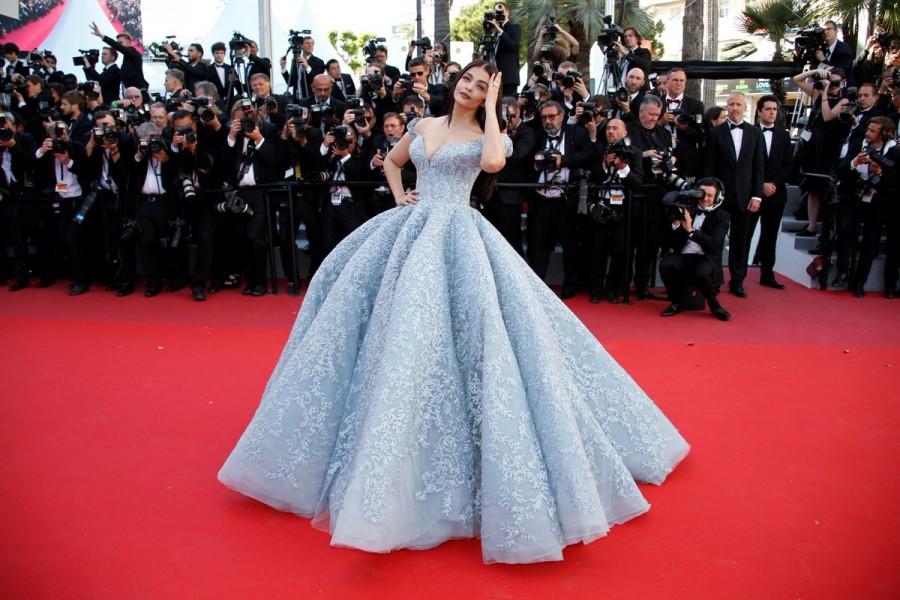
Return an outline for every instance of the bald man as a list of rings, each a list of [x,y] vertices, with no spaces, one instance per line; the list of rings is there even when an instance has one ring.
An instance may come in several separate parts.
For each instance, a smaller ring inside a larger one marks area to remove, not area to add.
[[[313,77],[311,85],[312,96],[301,101],[300,104],[309,108],[319,105],[324,113],[329,107],[331,110],[331,114],[322,120],[322,125],[335,124],[341,121],[348,106],[347,104],[338,100],[332,96],[333,81],[329,75],[324,72]]]
[[[641,102],[646,94],[643,90],[645,82],[645,73],[639,68],[635,67],[628,71],[624,83],[624,87],[628,94],[628,101],[623,101],[614,99],[617,110],[617,116],[627,123],[635,120],[638,113]]]
[[[765,169],[765,144],[761,130],[743,122],[747,106],[746,97],[739,91],[729,95],[726,108],[727,120],[712,129],[706,146],[705,175],[715,177],[723,182],[725,194],[723,206],[730,216],[729,247],[728,265],[730,274],[729,289],[732,294],[742,299],[748,296],[742,284],[747,272],[748,252],[751,232],[749,231],[750,215],[759,211],[763,200],[763,188]]]

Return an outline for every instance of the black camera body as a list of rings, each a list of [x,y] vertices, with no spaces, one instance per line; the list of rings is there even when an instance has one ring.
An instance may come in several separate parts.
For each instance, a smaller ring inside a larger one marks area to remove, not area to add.
[[[592,102],[583,102],[580,104],[582,111],[577,120],[578,123],[584,125],[592,121],[594,117],[598,114],[596,103]]]
[[[385,43],[386,39],[382,37],[377,37],[372,39],[367,40],[363,47],[363,51],[368,58],[373,58],[377,50],[378,46]]]
[[[231,51],[241,51],[246,49],[249,45],[250,40],[240,33],[236,31],[233,35],[229,42],[229,47]]]
[[[690,212],[691,205],[694,204],[705,197],[705,192],[700,189],[683,189],[676,192],[671,192],[664,195],[661,202],[665,218],[669,221],[678,221],[683,220],[685,214]]]
[[[83,67],[85,57],[92,68],[100,61],[100,50],[96,49],[91,49],[85,50],[79,49],[78,51],[80,55],[72,58],[74,67]]]
[[[411,41],[411,45],[418,48],[423,51],[428,50],[433,48],[432,43],[429,37],[424,36],[420,39]]]
[[[562,154],[556,150],[551,150],[541,150],[536,153],[534,159],[534,166],[535,170],[544,172],[557,170],[556,162],[556,158]]]
[[[14,138],[14,131],[8,127],[0,128],[0,141],[4,142],[8,142]]]
[[[572,88],[578,81],[582,80],[582,74],[577,71],[569,71],[565,73],[562,79],[562,84],[564,88]]]
[[[613,62],[618,60],[618,51],[615,44],[620,42],[624,37],[624,30],[614,23],[611,15],[605,15],[603,19],[604,24],[600,34],[597,39],[597,43],[600,49],[604,51],[609,62]]]
[[[335,138],[334,144],[337,149],[346,150],[351,145],[351,128],[348,126],[342,125],[338,125],[331,128],[330,132]]]
[[[505,21],[505,13],[501,10],[496,10],[491,12],[485,12],[483,20],[483,29],[485,32],[489,32],[493,30],[492,20],[502,27]]]
[[[226,189],[224,192],[224,200],[216,205],[217,211],[221,213],[228,213],[238,215],[245,215],[252,218],[254,211],[238,193],[232,189]]]
[[[375,93],[384,87],[384,80],[382,74],[369,74],[361,77],[361,86],[362,90]]]
[[[612,154],[623,163],[630,164],[632,159],[631,142],[629,138],[626,137],[607,146],[606,151],[607,155]]]
[[[623,87],[616,89],[613,97],[614,101],[619,102],[623,102],[628,103],[630,95],[627,89]]]
[[[184,142],[186,144],[193,144],[197,143],[197,135],[193,128],[189,125],[184,125],[177,128],[175,132],[177,134],[183,135],[185,139]]]
[[[295,30],[291,29],[289,32],[289,46],[294,57],[298,56],[302,51],[302,44],[304,38],[311,35],[311,30],[307,29],[301,30]]]
[[[139,151],[141,155],[145,157],[161,152],[164,147],[163,143],[159,136],[153,135],[146,139],[141,139],[139,142]]]
[[[794,46],[795,62],[800,64],[813,63],[817,62],[815,58],[815,54],[817,50],[827,51],[827,42],[825,41],[823,28],[814,23],[813,25],[805,29],[798,31],[794,41]]]
[[[679,175],[674,163],[674,158],[670,150],[667,149],[659,153],[660,158],[651,159],[651,171],[660,182],[677,190],[684,190],[689,183]]]
[[[95,142],[108,145],[113,145],[117,144],[119,140],[117,131],[109,126],[104,126],[102,127],[95,127],[93,130],[93,135]]]

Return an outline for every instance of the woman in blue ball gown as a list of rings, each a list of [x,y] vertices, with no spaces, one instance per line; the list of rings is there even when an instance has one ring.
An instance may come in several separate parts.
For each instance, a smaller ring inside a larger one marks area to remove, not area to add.
[[[447,117],[415,120],[384,163],[387,179],[398,205],[366,222],[330,253],[311,281],[293,330],[252,420],[218,475],[226,486],[280,510],[312,518],[312,524],[331,533],[331,544],[375,552],[432,547],[450,539],[480,537],[484,562],[516,563],[561,560],[564,546],[603,537],[611,527],[649,510],[635,481],[660,484],[688,452],[688,444],[652,401],[491,225],[470,204],[470,193],[479,172],[497,173],[513,150],[511,140],[499,130],[501,75],[491,63],[473,62],[462,71],[452,91]],[[404,192],[399,168],[411,158],[418,170],[417,190]]]

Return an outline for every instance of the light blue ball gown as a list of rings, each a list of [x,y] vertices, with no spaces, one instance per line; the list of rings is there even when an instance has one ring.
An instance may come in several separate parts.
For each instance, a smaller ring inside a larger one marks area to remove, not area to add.
[[[363,224],[329,254],[311,281],[296,322],[253,419],[218,474],[225,486],[281,510],[312,518],[313,525],[330,532],[332,544],[375,552],[432,547],[450,539],[480,537],[484,562],[523,563],[561,559],[564,546],[603,537],[610,528],[650,509],[635,481],[660,484],[689,451],[689,445],[645,393],[501,236],[469,203],[470,191],[478,174],[483,140],[448,142],[427,158],[424,139],[413,132],[409,152],[418,172],[419,203],[390,209]],[[512,142],[503,135],[507,155],[511,155]]]

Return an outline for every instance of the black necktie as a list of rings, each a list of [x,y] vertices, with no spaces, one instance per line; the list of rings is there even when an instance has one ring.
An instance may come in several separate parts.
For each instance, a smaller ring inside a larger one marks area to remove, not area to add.
[[[743,130],[744,126],[743,122],[739,124],[729,123],[730,129],[730,130],[739,129]]]

